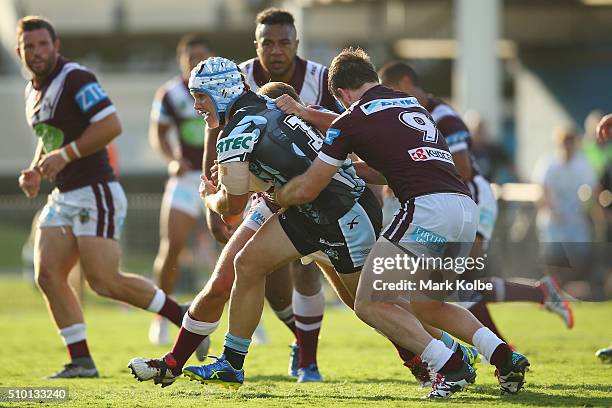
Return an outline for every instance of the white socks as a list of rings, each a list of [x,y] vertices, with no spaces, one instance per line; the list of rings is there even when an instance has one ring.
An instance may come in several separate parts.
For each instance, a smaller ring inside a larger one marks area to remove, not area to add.
[[[204,336],[212,334],[216,329],[221,321],[211,322],[213,323],[208,322],[200,321],[194,319],[189,316],[189,313],[185,313],[183,318],[182,327],[190,332]]]
[[[159,313],[159,312],[162,308],[164,305],[166,299],[166,295],[161,289],[157,288],[156,287],[156,291],[149,305],[146,309],[151,312],[155,313]]]
[[[81,341],[86,340],[86,327],[84,323],[79,323],[72,325],[59,330],[59,333],[63,340],[66,346],[70,344],[76,343]]]
[[[296,328],[305,331],[310,331],[315,330],[321,327],[321,323],[324,310],[324,304],[325,300],[322,288],[317,294],[310,296],[305,296],[301,294],[294,289],[292,297],[293,311],[296,318]],[[300,321],[300,317],[322,317],[319,321],[309,324]]]
[[[438,372],[450,358],[453,353],[441,340],[432,339],[425,349],[421,355],[422,360],[426,362],[435,372]]]
[[[485,327],[481,327],[474,334],[472,343],[483,357],[485,360],[490,361],[492,355],[495,350],[503,341],[496,336],[489,328]]]

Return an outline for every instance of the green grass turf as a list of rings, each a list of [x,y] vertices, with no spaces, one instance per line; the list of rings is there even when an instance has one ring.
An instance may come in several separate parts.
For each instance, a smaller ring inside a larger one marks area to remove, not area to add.
[[[557,317],[528,304],[493,305],[493,314],[499,326],[517,347],[530,358],[532,365],[525,388],[520,395],[500,397],[492,367],[479,363],[477,385],[445,402],[420,401],[426,390],[418,389],[408,370],[402,366],[389,343],[342,308],[327,308],[320,339],[319,366],[325,378],[325,383],[298,384],[286,374],[291,335],[268,309],[264,315],[264,323],[270,339],[269,344],[252,346],[246,364],[246,384],[236,392],[206,386],[181,378],[171,387],[165,388],[135,381],[125,364],[134,356],[153,357],[163,355],[168,348],[149,345],[146,335],[151,316],[145,312],[101,300],[88,293],[85,303],[90,348],[102,375],[102,379],[53,381],[41,378],[60,368],[68,356],[47,314],[41,297],[33,287],[14,278],[0,278],[0,366],[3,370],[0,386],[68,386],[71,401],[53,406],[103,407],[240,406],[292,407],[301,406],[415,406],[419,404],[478,406],[612,406],[612,365],[604,365],[594,357],[595,350],[608,345],[612,338],[610,322],[612,303],[575,305],[576,328],[568,332]],[[212,354],[220,353],[226,326],[226,315],[222,325],[213,337]],[[37,403],[19,403],[11,406],[42,406]]]
[[[30,231],[29,226],[25,227],[21,225],[14,225],[10,223],[0,222],[0,272],[21,270],[22,264],[22,250],[23,244],[27,241]]]

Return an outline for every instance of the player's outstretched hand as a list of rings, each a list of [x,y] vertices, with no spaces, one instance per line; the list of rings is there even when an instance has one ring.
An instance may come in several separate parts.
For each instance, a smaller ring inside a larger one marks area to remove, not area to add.
[[[275,99],[275,102],[278,108],[285,113],[289,114],[293,114],[297,116],[302,117],[303,113],[306,107],[295,100],[289,95],[285,94]]]
[[[602,118],[598,125],[596,130],[598,139],[602,144],[612,138],[612,112]]]
[[[41,176],[38,170],[34,168],[30,168],[21,171],[18,181],[20,187],[26,196],[26,197],[31,199],[37,196],[40,188]]]
[[[216,185],[203,174],[201,176],[201,182],[199,188],[199,193],[203,200],[206,196],[214,194],[218,191]]]
[[[48,180],[52,182],[54,181],[58,173],[66,166],[67,162],[62,156],[59,149],[42,156],[37,165],[40,170],[43,177]]]

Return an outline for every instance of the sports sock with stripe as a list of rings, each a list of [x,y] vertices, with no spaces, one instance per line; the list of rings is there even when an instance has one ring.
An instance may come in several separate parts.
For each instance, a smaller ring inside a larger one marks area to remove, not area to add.
[[[149,305],[146,309],[161,316],[165,317],[180,328],[183,320],[183,311],[178,303],[174,299],[167,295],[159,288],[155,288],[155,293]]]
[[[298,368],[306,368],[313,364],[317,364],[317,357],[318,339],[323,317],[324,309],[324,296],[322,288],[316,295],[306,296],[301,294],[294,289],[292,297],[296,323],[296,336],[299,347],[299,353]]]
[[[245,358],[248,352],[248,349],[252,339],[247,339],[241,338],[234,336],[228,332],[225,336],[224,351],[224,355],[227,360],[234,369],[239,370],[243,368]]]

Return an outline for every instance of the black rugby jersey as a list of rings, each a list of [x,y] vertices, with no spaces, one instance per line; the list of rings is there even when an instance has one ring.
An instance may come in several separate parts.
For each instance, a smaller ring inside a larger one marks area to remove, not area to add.
[[[262,181],[274,184],[284,185],[292,178],[304,173],[316,157],[323,144],[323,136],[313,127],[295,115],[287,115],[278,109],[272,100],[249,91],[234,104],[232,117],[219,136],[216,149],[219,163],[248,162],[250,172]],[[330,224],[343,216],[357,201],[365,189],[365,182],[357,176],[350,160],[346,160],[327,186],[314,201],[296,207],[316,224]]]

